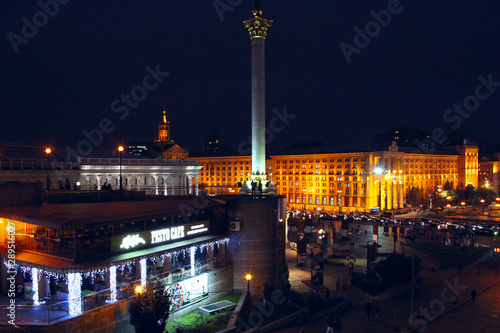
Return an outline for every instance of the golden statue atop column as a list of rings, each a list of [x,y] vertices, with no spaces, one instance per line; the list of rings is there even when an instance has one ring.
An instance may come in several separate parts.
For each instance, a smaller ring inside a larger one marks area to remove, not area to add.
[[[248,29],[251,39],[256,38],[261,38],[265,39],[267,35],[267,29],[272,26],[273,21],[268,19],[263,18],[261,17],[262,13],[262,0],[255,0],[254,8],[252,12],[254,16],[252,19],[243,22],[244,26]]]

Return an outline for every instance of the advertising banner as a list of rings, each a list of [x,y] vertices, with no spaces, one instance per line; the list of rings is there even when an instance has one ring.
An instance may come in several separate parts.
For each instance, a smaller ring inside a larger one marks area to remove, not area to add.
[[[200,301],[208,297],[208,277],[207,273],[206,273],[172,284],[166,287],[166,292],[171,295],[171,299],[170,312],[174,312]]]

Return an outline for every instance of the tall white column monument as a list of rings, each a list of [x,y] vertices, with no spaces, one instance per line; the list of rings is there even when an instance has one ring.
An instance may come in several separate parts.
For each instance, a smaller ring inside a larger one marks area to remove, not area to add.
[[[265,124],[265,39],[267,35],[267,29],[271,26],[273,21],[261,17],[262,14],[261,1],[255,1],[255,6],[253,12],[254,18],[243,22],[244,26],[248,29],[251,41],[251,70],[252,112],[252,170],[250,178],[245,181],[239,194],[262,195],[273,195],[277,194],[276,188],[267,174],[266,169]]]

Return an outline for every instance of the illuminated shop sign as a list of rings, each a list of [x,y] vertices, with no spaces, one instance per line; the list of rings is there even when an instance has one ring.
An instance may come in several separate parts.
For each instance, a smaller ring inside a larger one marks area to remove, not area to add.
[[[208,297],[208,277],[207,272],[198,276],[193,277],[170,285],[165,288],[166,292],[171,295],[171,299],[170,312],[174,312],[200,301]]]
[[[146,243],[144,239],[139,236],[139,234],[134,234],[136,235],[129,235],[124,238],[123,238],[120,248],[125,249],[133,248],[134,247],[141,243],[144,244]]]
[[[184,226],[180,226],[151,231],[151,244],[160,243],[162,243],[167,241],[180,239],[185,237],[184,228],[186,227],[183,225]]]
[[[156,230],[143,231],[125,235],[115,236],[111,237],[111,244],[112,252],[141,248],[150,245],[159,245],[184,239],[185,238],[202,235],[209,232],[209,221],[201,221],[182,225],[164,228]]]

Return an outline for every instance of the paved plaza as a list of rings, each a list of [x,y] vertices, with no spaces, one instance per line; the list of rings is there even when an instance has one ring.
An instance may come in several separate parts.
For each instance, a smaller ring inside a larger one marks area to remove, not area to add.
[[[422,260],[421,274],[424,278],[424,284],[415,286],[414,299],[414,310],[417,314],[410,319],[411,307],[411,295],[409,291],[386,300],[380,301],[380,315],[378,319],[367,320],[365,306],[368,301],[375,305],[377,298],[353,288],[336,292],[337,277],[344,277],[349,274],[346,257],[328,258],[329,264],[325,265],[324,284],[331,292],[331,296],[339,296],[352,301],[353,305],[352,309],[335,313],[332,315],[341,319],[345,332],[447,332],[451,326],[459,330],[472,326],[468,322],[474,322],[475,327],[481,327],[487,323],[499,320],[500,312],[497,307],[488,307],[489,298],[495,298],[496,304],[500,301],[498,295],[499,285],[494,284],[500,280],[495,275],[496,261],[489,259],[481,264],[481,273],[477,275],[476,266],[465,267],[461,273],[454,269],[433,271],[431,267],[437,267],[438,263],[430,256],[416,249],[414,254]],[[359,247],[372,239],[372,224],[349,224],[349,239],[336,242],[336,252],[344,254],[354,253],[358,259],[354,267],[354,272],[366,272],[366,248]],[[315,292],[306,282],[312,278],[309,269],[297,267],[296,254],[295,250],[287,249],[287,260],[290,271],[290,281],[292,288],[300,292]],[[327,315],[326,310],[310,316],[305,327],[305,332],[326,332]],[[379,253],[392,253],[394,249],[393,237],[384,236],[380,226],[379,233]],[[301,328],[298,321],[273,332],[300,332]],[[398,238],[395,251],[411,256],[412,248],[401,244]],[[477,292],[476,303],[470,305],[471,291],[473,287]],[[490,332],[487,330],[470,328],[472,332]],[[351,228],[360,226],[360,232],[351,233]],[[351,242],[355,243],[354,249],[351,249]],[[324,288],[320,295],[324,298]],[[483,315],[474,316],[475,312]]]

